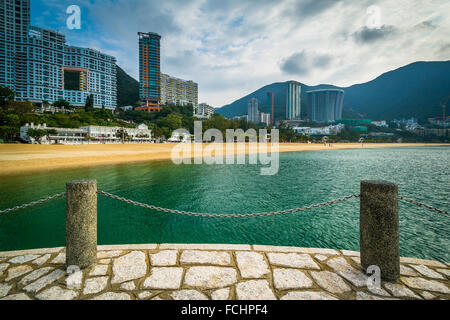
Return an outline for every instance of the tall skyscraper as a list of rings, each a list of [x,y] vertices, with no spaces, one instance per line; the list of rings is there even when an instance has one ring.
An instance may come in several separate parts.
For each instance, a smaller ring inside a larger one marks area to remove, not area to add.
[[[342,118],[343,111],[344,91],[340,89],[321,89],[317,90],[307,91],[308,109],[308,117],[310,121],[321,122],[332,122]]]
[[[260,115],[258,105],[258,99],[254,98],[253,98],[249,101],[248,106],[248,120],[249,122],[258,123],[260,122]]]
[[[301,113],[301,87],[299,82],[293,81],[289,81],[287,84],[286,107],[286,120],[295,120],[300,119]]]
[[[147,33],[139,32],[139,59],[140,81],[140,99],[143,104],[150,105],[160,105],[161,80],[160,59],[160,44],[161,36],[155,33]]]
[[[103,107],[113,109],[117,106],[116,62],[115,58],[92,49],[70,46],[66,44],[65,36],[57,31],[30,26],[30,0],[0,0],[0,85],[6,86],[16,91],[16,99],[20,101],[27,100],[33,102],[40,103],[45,100],[51,102],[64,99],[76,106],[83,106],[88,96],[93,95],[94,107]]]
[[[12,0],[0,0],[0,85],[6,86],[13,90],[18,91],[19,95],[26,85],[26,54],[27,34],[30,21],[30,0],[22,0],[18,1]]]

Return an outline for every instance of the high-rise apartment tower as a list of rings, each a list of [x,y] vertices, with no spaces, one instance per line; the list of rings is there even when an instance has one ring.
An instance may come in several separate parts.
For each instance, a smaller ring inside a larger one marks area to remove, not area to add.
[[[160,58],[160,45],[161,35],[154,33],[148,33],[138,32],[139,40],[139,62],[140,80],[139,95],[142,103],[147,105],[159,105],[161,100],[161,81]]]

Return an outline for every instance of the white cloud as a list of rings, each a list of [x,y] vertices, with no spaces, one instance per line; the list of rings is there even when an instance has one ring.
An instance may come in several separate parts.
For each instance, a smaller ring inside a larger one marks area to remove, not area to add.
[[[328,83],[343,86],[369,81],[380,74],[418,60],[450,60],[448,36],[450,32],[450,19],[446,13],[450,11],[450,2],[443,0],[375,0],[353,1],[308,0],[250,1],[235,0],[225,1],[188,0],[166,1],[124,0],[111,1],[101,0],[95,2],[83,0],[89,11],[89,17],[102,33],[102,37],[95,37],[85,42],[117,57],[119,65],[136,78],[138,77],[138,59],[137,32],[159,32],[162,36],[162,72],[186,79],[191,79],[199,83],[199,99],[215,106],[227,104],[266,84],[293,79],[309,85]],[[381,8],[381,29],[370,30],[366,28],[367,15],[366,10],[371,4]],[[286,67],[286,62],[290,62],[291,69]]]

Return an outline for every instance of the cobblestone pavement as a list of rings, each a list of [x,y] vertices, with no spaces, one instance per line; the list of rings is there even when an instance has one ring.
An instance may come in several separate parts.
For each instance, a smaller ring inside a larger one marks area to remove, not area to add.
[[[223,300],[256,300],[260,299],[303,300],[336,299],[346,300],[413,299],[450,299],[450,263],[408,258],[401,258],[401,280],[396,283],[382,282],[382,286],[371,291],[366,284],[366,277],[361,271],[359,253],[345,250],[239,245],[150,244],[146,245],[98,246],[98,264],[81,272],[68,272],[65,267],[65,248],[43,249],[0,253],[0,300],[58,300],[88,299],[99,300],[198,300],[204,299]]]

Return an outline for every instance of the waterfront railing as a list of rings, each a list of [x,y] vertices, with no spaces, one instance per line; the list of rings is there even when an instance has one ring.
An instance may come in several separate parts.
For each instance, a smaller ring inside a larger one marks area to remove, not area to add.
[[[97,202],[98,194],[132,205],[156,211],[172,214],[208,218],[219,218],[223,219],[265,217],[296,213],[332,205],[355,198],[360,198],[360,255],[362,268],[366,271],[372,266],[377,266],[380,270],[382,279],[388,281],[397,281],[400,276],[399,225],[398,202],[402,201],[443,214],[448,215],[447,211],[398,195],[398,184],[382,181],[361,181],[360,194],[355,194],[329,201],[299,208],[270,212],[243,214],[224,214],[198,213],[164,208],[135,201],[106,192],[97,190],[97,180],[70,181],[66,185],[66,192],[62,192],[52,196],[8,209],[0,210],[0,214],[5,214],[37,205],[55,199],[66,196],[66,266],[77,266],[82,269],[89,267],[95,264],[97,260]]]

